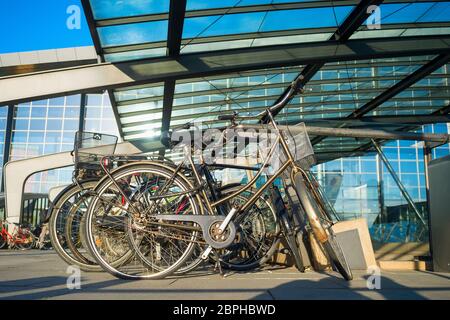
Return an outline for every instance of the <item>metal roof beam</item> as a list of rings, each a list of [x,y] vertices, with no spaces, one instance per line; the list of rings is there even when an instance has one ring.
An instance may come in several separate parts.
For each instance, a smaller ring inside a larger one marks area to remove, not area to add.
[[[450,113],[450,102],[449,105],[446,106],[432,113],[432,115],[446,115]]]
[[[371,111],[375,109],[387,101],[408,88],[417,82],[435,71],[444,65],[448,62],[450,58],[450,54],[440,54],[435,58],[403,79],[403,80],[399,82],[381,94],[359,108],[346,117],[346,119],[356,119],[360,118]],[[314,145],[322,141],[326,137],[317,137],[310,142]],[[344,124],[341,126],[345,126],[345,122]]]
[[[380,5],[384,0],[370,0],[368,1],[360,1],[355,8],[338,28],[332,36],[329,41],[346,42],[351,36],[362,24],[370,15],[368,8],[373,5]],[[317,63],[313,64],[307,65],[297,77],[301,79],[299,83],[299,87],[304,87],[324,65],[326,63]],[[276,105],[289,91],[291,86],[289,86],[276,101]],[[285,107],[282,107],[272,111],[274,118]],[[267,114],[261,121],[261,123],[266,123],[270,120]]]
[[[182,92],[175,94],[174,98],[176,99],[219,94],[230,93],[237,93],[265,89],[277,89],[284,88],[287,82],[275,82],[277,83],[256,84],[258,85],[240,86],[221,89],[201,90],[190,92]],[[118,102],[118,107],[122,106],[131,105],[149,102],[156,102],[162,100],[163,96],[161,94],[156,96],[123,100]],[[402,76],[397,75],[395,76],[362,77],[354,78],[355,82],[362,83],[377,81],[398,80],[402,80]],[[351,90],[342,90],[338,91],[307,92],[303,96],[319,96],[323,94],[330,95],[337,95],[350,93],[354,92]],[[335,84],[340,81],[337,79],[327,79],[325,80],[314,80],[310,81],[310,85]],[[356,93],[367,93],[377,91],[381,91],[386,87],[378,88],[369,87],[362,89],[358,89]],[[450,91],[447,87],[429,86],[413,87],[417,90],[435,90],[441,88],[445,88]],[[438,79],[443,79],[450,78],[450,74],[446,74],[444,75],[436,75],[429,78]],[[268,96],[270,100],[273,97]],[[216,101],[215,103],[220,103],[220,101]],[[232,99],[236,101],[240,100]]]
[[[247,48],[181,55],[175,59],[170,57],[113,63],[103,63],[22,75],[0,78],[0,104],[7,104],[104,89],[112,89],[122,87],[162,81],[212,76],[221,74],[285,66],[355,60],[434,54],[444,53],[449,54],[450,50],[450,36],[437,35],[416,37],[351,40],[344,43],[333,41],[272,46],[257,48]]]
[[[177,58],[180,53],[184,22],[186,10],[187,0],[170,0],[169,25],[167,47],[167,55],[172,58]],[[163,104],[162,121],[161,132],[169,131],[174,97],[175,92],[176,80],[166,80],[164,86],[164,93]],[[163,157],[165,151],[163,148],[160,153]]]
[[[236,78],[258,76],[262,75],[267,76],[283,73],[298,73],[303,70],[303,66],[290,66],[286,67],[281,67],[266,69],[242,71],[235,73],[230,73],[211,76],[207,77],[208,81],[215,80],[222,80],[232,78]],[[402,56],[394,61],[378,59],[369,60],[353,61],[347,66],[353,68],[382,67],[387,67],[394,66],[398,67],[418,65],[419,67],[428,62],[429,62],[429,59],[424,59],[410,60],[408,56]],[[116,91],[124,91],[161,86],[164,84],[162,83],[155,82],[132,86],[117,88]],[[320,70],[332,70],[336,71],[341,70],[346,70],[346,65],[338,62],[333,63],[328,63]],[[187,79],[178,79],[176,83],[183,84],[197,82],[206,82],[204,78],[189,78]],[[316,83],[337,83],[335,82],[341,79],[336,78],[332,79],[310,80]],[[357,77],[363,81],[374,77]],[[423,58],[423,55],[418,57]]]
[[[353,118],[359,118],[373,110],[382,104],[395,96],[430,74],[437,70],[448,62],[450,58],[450,54],[441,54],[423,66],[406,77],[401,81],[396,84],[375,98],[365,105],[356,110],[346,118],[352,119]]]

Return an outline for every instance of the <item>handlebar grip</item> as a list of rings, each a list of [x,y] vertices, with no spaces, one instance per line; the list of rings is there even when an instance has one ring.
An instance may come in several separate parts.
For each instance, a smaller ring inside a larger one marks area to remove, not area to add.
[[[226,115],[220,115],[218,116],[218,120],[225,121],[230,121],[235,119],[235,114],[230,114]]]

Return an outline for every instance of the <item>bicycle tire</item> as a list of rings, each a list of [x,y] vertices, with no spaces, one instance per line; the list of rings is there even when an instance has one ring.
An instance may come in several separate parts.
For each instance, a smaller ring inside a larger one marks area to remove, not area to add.
[[[294,260],[294,264],[300,272],[304,272],[305,269],[296,238],[296,232],[292,226],[292,220],[291,220],[280,192],[276,186],[271,186],[269,190],[270,192],[271,201],[276,209],[277,214],[279,218],[281,230],[284,237],[289,250]]]
[[[280,224],[284,237],[294,260],[294,264],[298,271],[303,272],[301,273],[305,272],[305,266],[304,266],[302,258],[300,254],[296,237],[295,238],[294,233],[286,215],[284,215],[280,217]]]
[[[110,186],[115,185],[109,177],[104,177],[98,184],[94,190],[97,195],[90,204],[86,216],[86,225],[84,229],[88,247],[93,256],[97,262],[104,270],[118,278],[131,280],[146,279],[160,279],[171,275],[178,270],[189,257],[194,248],[193,242],[189,243],[179,259],[162,271],[152,273],[146,268],[142,262],[139,266],[133,266],[129,270],[117,269],[122,266],[113,266],[106,261],[98,249],[96,243],[95,233],[96,228],[95,224],[96,211],[103,195],[103,193],[108,191]],[[127,175],[135,177],[137,173],[146,173],[157,174],[168,179],[172,176],[173,171],[162,166],[146,162],[148,163],[141,163],[126,165],[117,169],[111,173],[112,177],[115,181],[124,181]],[[182,190],[189,190],[193,189],[192,185],[188,183],[187,179],[178,173],[172,181]],[[189,204],[192,205],[194,214],[199,214],[200,211],[198,207],[197,200],[190,197]],[[126,226],[131,226],[129,214],[125,219],[129,219],[123,224]],[[132,245],[136,245],[136,241],[132,241]],[[143,260],[141,255],[138,260]],[[138,262],[135,258],[132,262]],[[136,248],[133,247],[137,256]]]
[[[0,236],[0,249],[2,249],[7,245],[7,241],[1,234]]]
[[[18,234],[21,234],[21,236],[26,236],[29,241],[25,243],[24,242],[16,243],[17,248],[24,250],[28,250],[32,249],[35,245],[36,243],[36,239],[35,237],[29,229],[20,227],[21,228],[19,232],[18,230]]]
[[[66,243],[69,249],[78,261],[88,265],[96,265],[94,259],[89,259],[86,254],[83,255],[78,248],[79,244],[77,245],[73,240],[75,235],[76,239],[80,239],[81,244],[82,247],[85,248],[80,238],[82,237],[83,232],[81,232],[81,223],[79,220],[78,229],[74,231],[74,224],[76,223],[76,219],[81,220],[82,218],[76,216],[79,214],[78,210],[73,210],[79,207],[77,202],[70,210],[66,220],[65,229],[65,233]],[[83,201],[82,199],[78,201]]]
[[[257,208],[259,213],[267,210],[266,214],[273,220],[274,228],[272,231],[272,238],[267,250],[262,251],[259,257],[239,262],[240,263],[235,262],[225,261],[223,255],[221,258],[221,266],[226,269],[237,271],[246,271],[260,268],[266,264],[272,257],[276,251],[280,242],[280,224],[278,220],[278,216],[275,208],[271,202],[262,195],[261,195],[258,202],[254,204]],[[222,193],[225,195],[230,194],[240,189],[241,187],[235,185],[228,189],[225,185],[222,189]],[[241,197],[241,200],[245,201],[249,197],[257,191],[253,189],[249,189],[249,190],[237,196],[237,198]],[[234,220],[238,229],[242,229],[243,226],[239,223],[239,216]],[[266,207],[264,208],[257,207],[258,205]],[[245,196],[246,192],[250,195]],[[261,221],[265,222],[264,217]],[[263,228],[266,230],[269,228],[265,227]]]
[[[60,225],[60,215],[63,214],[64,204],[76,194],[82,191],[83,189],[88,190],[92,189],[96,184],[98,180],[88,180],[80,182],[82,189],[76,184],[70,185],[60,192],[49,209],[49,214],[50,218],[49,223],[49,233],[52,246],[60,258],[69,265],[76,265],[82,270],[88,272],[98,272],[104,270],[96,264],[86,263],[77,259],[70,250],[66,250],[63,241],[63,236],[66,237],[65,231],[65,227]]]
[[[299,172],[294,175],[294,182],[296,191],[310,223],[312,231],[329,256],[332,263],[337,270],[343,277],[345,280],[349,281],[353,279],[353,276],[344,254],[339,244],[336,239],[330,224],[328,225],[324,225],[321,212],[317,205],[316,201],[306,185],[302,172]]]

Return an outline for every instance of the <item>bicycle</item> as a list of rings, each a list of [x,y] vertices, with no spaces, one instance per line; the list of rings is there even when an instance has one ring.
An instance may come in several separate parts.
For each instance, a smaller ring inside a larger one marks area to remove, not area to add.
[[[28,226],[23,225],[19,223],[12,223],[14,226],[13,231],[10,233],[7,228],[6,224],[12,224],[7,221],[0,221],[1,228],[0,235],[0,249],[8,245],[9,249],[17,248],[19,249],[26,250],[30,249],[34,247],[37,239],[33,234]]]
[[[99,178],[104,174],[99,163],[105,154],[114,152],[116,137],[90,132],[77,132],[75,139],[73,155],[75,166],[73,184],[65,188],[55,199],[49,210],[50,224],[49,222],[51,242],[57,253],[68,265],[78,265],[83,271],[101,271],[101,268],[92,257],[86,244],[83,231],[84,213],[93,195],[92,190],[98,182]],[[96,242],[109,248],[109,254],[116,257],[122,257],[113,264],[126,264],[133,260],[130,248],[122,242],[122,247],[118,247],[119,240],[115,245],[115,249],[109,243],[111,239],[111,232],[117,232],[117,230],[108,230],[108,232],[97,233]],[[267,258],[264,254],[264,250],[260,249],[261,256],[259,257],[255,254],[246,259],[237,260],[235,254],[233,261],[229,261],[223,265],[231,269],[248,269],[264,263]],[[130,162],[151,158],[147,156],[122,156],[109,156],[107,160],[108,165],[103,169],[107,170],[113,167],[112,162],[116,168]],[[185,267],[177,271],[178,274],[190,271],[198,266],[203,261],[197,257],[190,260]],[[220,192],[228,192],[233,185],[220,187]],[[88,149],[93,147],[100,147],[100,153]],[[106,211],[118,211],[114,206],[110,206]],[[205,174],[212,179],[209,170],[205,167]],[[170,161],[165,158],[165,165],[171,165]],[[270,207],[263,200],[262,204],[267,208]],[[257,208],[264,213],[264,208]],[[159,161],[154,157],[152,161]],[[274,211],[269,208],[269,212]]]
[[[281,131],[274,119],[271,111],[285,105],[298,89],[298,78],[280,102],[260,114],[259,118],[266,116],[270,119],[268,128],[275,133],[276,138],[260,168],[251,180],[236,191],[215,201],[211,200],[191,153],[191,145],[184,147],[186,167],[182,161],[175,170],[168,168],[164,165],[149,161],[117,169],[103,178],[95,189],[96,194],[89,206],[86,216],[86,236],[89,249],[99,263],[105,270],[118,277],[126,279],[160,279],[173,274],[191,257],[197,244],[201,244],[205,248],[201,256],[205,261],[212,253],[218,258],[217,251],[230,248],[238,235],[236,221],[237,217],[245,215],[256,201],[278,177],[289,178],[300,201],[313,234],[329,255],[333,264],[346,280],[352,280],[352,274],[332,229],[333,222],[329,220],[324,203],[308,176],[307,171],[314,162],[314,154],[304,124],[296,128],[297,135],[294,137],[288,132]],[[127,237],[131,247],[142,260],[146,260],[147,270],[143,273],[132,274],[127,270],[119,270],[107,262],[96,247],[94,233],[105,227],[105,221],[108,213],[100,210],[103,203],[112,203],[121,209],[121,222],[116,225]],[[281,165],[253,195],[242,204],[235,203],[225,215],[221,215],[219,208],[251,188],[266,169],[279,146],[282,152],[279,156]],[[219,116],[219,120],[231,121],[231,128],[253,128],[248,125],[237,125],[238,114]],[[131,200],[130,195],[150,180],[156,183],[151,192],[144,192]],[[184,174],[182,169],[187,167],[192,174],[189,178]],[[133,179],[137,180],[124,186],[121,182]],[[166,142],[166,147],[174,147],[167,143],[167,137],[163,137],[162,142]],[[205,162],[200,155],[200,163]],[[248,120],[247,116],[238,119]]]

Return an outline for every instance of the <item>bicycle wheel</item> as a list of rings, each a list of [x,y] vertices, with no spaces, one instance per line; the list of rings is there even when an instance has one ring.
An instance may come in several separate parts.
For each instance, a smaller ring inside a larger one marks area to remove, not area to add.
[[[348,281],[353,279],[353,276],[344,254],[338,242],[337,241],[332,229],[332,222],[326,216],[319,207],[317,202],[321,199],[316,200],[309,189],[301,172],[294,174],[294,181],[297,193],[308,218],[311,227],[314,234],[329,256],[332,263],[339,273]]]
[[[237,216],[234,220],[237,230],[237,237],[234,243],[229,247],[219,252],[221,264],[224,268],[239,271],[244,271],[262,267],[273,255],[277,248],[280,241],[280,229],[276,210],[270,201],[269,202],[262,194],[252,207],[248,211]],[[256,191],[254,190],[248,190],[237,196],[233,200],[237,203],[245,203]],[[240,187],[236,187],[229,189],[224,189],[221,193],[225,196],[236,191]]]
[[[53,204],[49,209],[50,218],[49,223],[49,232],[52,246],[63,261],[70,265],[77,265],[81,270],[90,272],[95,271],[102,271],[102,268],[94,262],[81,259],[71,251],[67,244],[69,237],[73,236],[77,237],[79,235],[66,234],[66,225],[68,216],[72,213],[85,209],[83,206],[83,197],[97,184],[97,180],[88,180],[80,183],[81,189],[77,184],[73,184],[67,187],[58,195]]]
[[[0,249],[3,249],[7,244],[7,240],[6,236],[3,235],[3,229],[7,227],[3,225],[3,221],[0,221]]]
[[[87,209],[89,201],[91,200],[91,196],[86,195],[86,196],[81,197],[77,200],[69,211],[66,219],[65,228],[65,234],[66,244],[68,248],[76,259],[81,262],[88,265],[96,265],[95,258],[94,260],[85,248],[85,245],[83,245],[81,227],[82,224],[81,221]]]
[[[112,173],[112,180],[108,177],[103,178],[94,190],[97,195],[89,206],[86,218],[85,235],[89,249],[98,263],[108,272],[117,277],[125,279],[158,279],[166,277],[177,271],[191,255],[195,247],[196,242],[200,240],[201,231],[192,223],[184,222],[159,222],[149,215],[165,214],[200,213],[196,200],[191,193],[179,194],[193,190],[192,185],[181,175],[173,175],[173,171],[151,163],[127,164]],[[128,263],[121,265],[112,265],[103,247],[104,239],[109,239],[110,250],[115,250],[118,246],[120,251],[125,246],[136,254]],[[157,200],[150,198],[156,195],[163,196]],[[127,197],[131,203],[126,201]]]
[[[35,237],[31,231],[27,228],[19,227],[19,228],[16,235],[15,236],[16,246],[20,249],[24,250],[28,250],[32,249],[35,245]]]
[[[6,240],[3,236],[3,235],[0,234],[0,249],[2,249],[7,245],[7,241]]]
[[[280,218],[280,223],[283,234],[286,242],[288,246],[294,260],[294,263],[299,272],[303,272],[306,270],[305,269],[302,258],[300,255],[299,249],[297,241],[297,237],[295,235],[290,222],[289,221],[287,216],[283,214]]]
[[[279,190],[276,186],[270,186],[269,189],[271,201],[272,202],[279,217],[281,230],[287,245],[292,257],[293,257],[295,266],[300,272],[304,272],[305,270],[299,248],[299,244],[297,242],[296,231],[293,225],[293,221],[289,215],[281,194]]]

